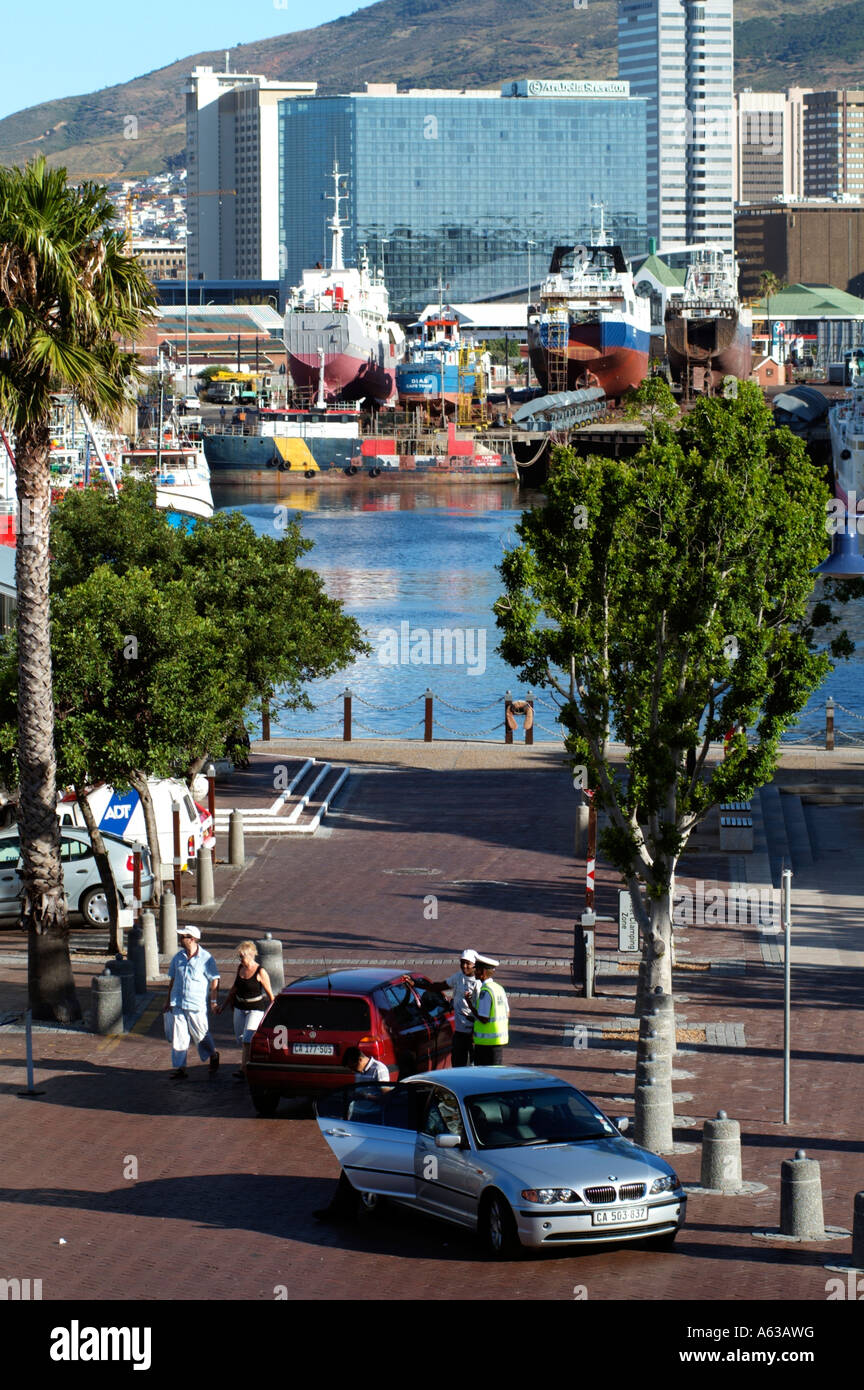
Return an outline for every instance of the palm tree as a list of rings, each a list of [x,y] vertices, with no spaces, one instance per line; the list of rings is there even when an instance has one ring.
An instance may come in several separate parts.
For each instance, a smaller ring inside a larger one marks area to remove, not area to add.
[[[67,186],[65,170],[49,170],[42,156],[23,168],[0,168],[0,418],[15,432],[18,527],[16,558],[18,676],[18,731],[19,819],[24,889],[22,924],[28,932],[28,980],[33,1016],[67,1022],[81,1017],[71,970],[57,815],[49,609],[49,530],[50,526],[49,431],[52,391],[72,392],[89,413],[108,422],[117,419],[137,372],[135,357],[119,347],[136,339],[155,298],[141,264],[124,253],[122,234],[111,228],[115,214],[104,188],[88,183],[76,189]]]
[[[768,337],[766,355],[770,355],[772,350],[770,310],[772,297],[776,297],[782,290],[788,288],[788,284],[779,277],[773,271],[767,270],[760,272],[759,278],[763,296],[766,302],[767,333]]]

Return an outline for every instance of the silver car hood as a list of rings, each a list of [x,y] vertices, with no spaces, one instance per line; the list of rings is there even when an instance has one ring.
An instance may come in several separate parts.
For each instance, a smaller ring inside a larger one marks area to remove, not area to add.
[[[581,1187],[608,1183],[613,1175],[616,1182],[645,1181],[672,1171],[664,1159],[617,1136],[552,1146],[544,1145],[481,1150],[480,1155],[490,1166],[508,1174],[525,1187]]]

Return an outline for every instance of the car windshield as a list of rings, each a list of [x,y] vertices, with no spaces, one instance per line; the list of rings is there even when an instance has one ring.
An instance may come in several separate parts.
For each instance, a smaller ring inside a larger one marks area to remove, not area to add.
[[[562,1086],[479,1094],[466,1098],[465,1104],[479,1149],[546,1144],[571,1143],[615,1134],[615,1129],[596,1107],[572,1087]]]

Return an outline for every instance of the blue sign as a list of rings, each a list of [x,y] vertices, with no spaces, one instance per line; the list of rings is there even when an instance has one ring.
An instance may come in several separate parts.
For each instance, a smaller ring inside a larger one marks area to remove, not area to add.
[[[100,828],[115,833],[122,837],[139,805],[138,793],[133,789],[123,795],[113,793],[100,821]]]

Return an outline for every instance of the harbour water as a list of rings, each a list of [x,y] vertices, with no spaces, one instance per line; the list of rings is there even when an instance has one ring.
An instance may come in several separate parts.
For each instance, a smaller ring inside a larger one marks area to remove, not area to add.
[[[436,694],[434,738],[502,738],[505,691],[520,699],[529,692],[496,651],[499,638],[492,607],[503,587],[496,569],[505,550],[516,543],[515,526],[524,508],[543,505],[543,494],[519,492],[515,485],[356,483],[342,490],[281,481],[262,483],[239,502],[236,493],[215,496],[217,506],[237,506],[260,534],[280,535],[287,518],[299,513],[304,533],[315,543],[305,561],[322,575],[328,594],[341,600],[363,627],[374,652],[331,680],[315,682],[309,689],[315,712],[295,711],[272,723],[273,734],[340,736],[343,693],[347,685],[354,693],[353,737],[423,737],[424,695],[428,687]],[[819,741],[824,735],[826,695],[837,701],[838,743],[864,739],[864,602],[846,608],[842,620],[857,648],[852,660],[839,664],[822,689],[815,693],[790,739]],[[548,692],[536,691],[536,741],[558,740],[559,735]]]

